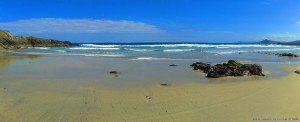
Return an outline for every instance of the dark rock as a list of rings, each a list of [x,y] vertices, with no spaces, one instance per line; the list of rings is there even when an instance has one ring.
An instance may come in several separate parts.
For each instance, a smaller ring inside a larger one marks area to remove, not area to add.
[[[293,71],[296,73],[300,75],[300,70],[295,70],[297,71]]]
[[[145,96],[146,98],[150,100],[151,99],[153,98],[150,96]]]
[[[70,46],[73,44],[67,41],[61,41],[49,39],[44,39],[31,36],[26,38],[28,39],[27,40],[31,43],[33,47],[55,47],[66,46]]]
[[[229,60],[227,64],[228,66],[235,66],[233,67],[241,66],[241,65],[238,61],[234,60]],[[226,64],[222,64],[225,65],[226,65]]]
[[[264,54],[268,55],[272,55],[274,53],[270,52],[265,52]]]
[[[117,77],[119,76],[119,72],[115,71],[111,71],[109,72],[112,76]]]
[[[168,65],[171,66],[178,66],[175,64],[170,64],[172,65]]]
[[[216,78],[228,76],[237,76],[252,75],[265,76],[262,72],[262,68],[260,65],[254,64],[241,64],[237,61],[234,60],[230,60],[226,63],[213,65],[205,63],[199,62],[194,63],[190,65],[190,66],[194,68],[194,70],[201,70],[205,73],[207,73],[207,77],[210,78]]]
[[[170,84],[164,83],[159,84],[162,86],[168,86]]]
[[[281,56],[281,57],[285,56],[292,57],[300,57],[298,55],[291,53],[279,53],[275,55],[277,55]]]
[[[111,71],[108,73],[113,74],[118,74],[118,72],[116,71]]]
[[[220,73],[215,72],[211,72],[207,74],[207,77],[210,78],[216,78],[223,77],[225,76],[220,74]]]

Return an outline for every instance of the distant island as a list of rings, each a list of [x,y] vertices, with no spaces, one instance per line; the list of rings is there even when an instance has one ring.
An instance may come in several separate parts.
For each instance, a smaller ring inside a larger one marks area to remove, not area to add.
[[[275,41],[267,39],[266,39],[264,40],[263,40],[259,42],[256,43],[261,44],[273,44],[288,45],[300,45],[300,40],[288,42],[283,42]]]
[[[4,30],[0,30],[0,49],[16,49],[32,47],[57,47],[66,46],[70,46],[75,45],[68,41],[62,41],[50,39],[45,39],[31,36],[27,37],[23,36],[14,36],[8,31]]]

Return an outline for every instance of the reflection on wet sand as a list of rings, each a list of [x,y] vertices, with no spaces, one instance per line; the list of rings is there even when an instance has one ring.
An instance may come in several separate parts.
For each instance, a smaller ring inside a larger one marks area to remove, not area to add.
[[[6,67],[11,63],[12,59],[11,57],[4,56],[3,58],[1,55],[0,60],[0,69],[2,69]]]
[[[39,55],[30,55],[16,54],[4,52],[0,52],[0,69],[6,68],[8,65],[12,63],[12,61],[22,59],[36,59],[40,57]]]

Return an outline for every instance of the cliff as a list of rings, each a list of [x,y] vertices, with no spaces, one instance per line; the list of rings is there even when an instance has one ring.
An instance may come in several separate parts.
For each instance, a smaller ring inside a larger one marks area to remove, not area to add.
[[[70,46],[74,45],[70,42],[66,41],[60,41],[56,40],[48,39],[39,38],[31,36],[30,37],[18,36],[13,36],[9,31],[1,30],[0,31],[0,49],[15,49],[31,47],[55,47],[66,46]]]

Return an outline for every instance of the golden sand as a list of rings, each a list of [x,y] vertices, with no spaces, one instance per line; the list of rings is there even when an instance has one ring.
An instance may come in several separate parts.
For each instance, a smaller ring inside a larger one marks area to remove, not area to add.
[[[52,81],[48,80],[38,81],[22,81],[0,82],[0,121],[33,121],[37,122],[41,121],[54,122],[70,122],[83,121],[87,122],[106,121],[116,121],[139,122],[143,121],[182,122],[194,121],[203,122],[249,122],[255,119],[300,119],[300,75],[292,73],[293,70],[300,69],[300,67],[290,66],[292,67],[286,67],[291,73],[287,77],[265,80],[258,80],[239,82],[213,83],[207,83],[171,84],[167,86],[158,85],[145,88],[135,88],[131,87],[117,88],[105,88],[96,83],[79,83]],[[280,120],[275,121],[280,122]]]

